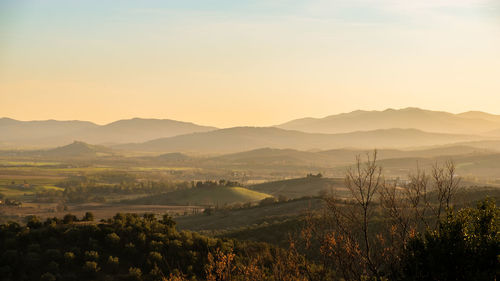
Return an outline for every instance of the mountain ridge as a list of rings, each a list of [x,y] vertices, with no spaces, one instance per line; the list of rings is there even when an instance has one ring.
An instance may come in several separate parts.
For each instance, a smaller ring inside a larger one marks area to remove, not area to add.
[[[51,120],[21,121],[5,117],[0,119],[0,131],[4,133],[0,135],[0,143],[3,147],[14,148],[22,147],[45,148],[63,145],[76,139],[93,144],[106,144],[119,143],[138,142],[195,132],[203,132],[216,129],[215,127],[203,126],[188,122],[178,121],[170,119],[154,119],[136,118],[119,120],[104,125],[100,125],[87,121],[72,120],[68,121]]]
[[[375,110],[371,111],[358,110],[346,113],[331,115],[321,118],[313,118],[309,117],[292,120],[275,126],[282,129],[297,130],[312,133],[341,133],[364,130],[370,130],[396,128],[413,128],[428,132],[435,132],[459,134],[485,134],[490,131],[500,129],[500,116],[482,112],[473,111],[457,114],[441,111],[434,111],[411,107],[396,109],[389,108],[382,111]]]
[[[330,134],[308,133],[298,131],[286,130],[274,127],[236,127],[206,132],[196,133],[152,140],[144,143],[133,143],[114,146],[119,149],[154,152],[178,152],[225,153],[246,151],[254,149],[266,147],[283,149],[287,148],[300,150],[344,148],[349,147],[374,149],[372,148],[406,147],[447,144],[455,142],[478,140],[484,139],[476,136],[465,135],[430,133],[414,129],[388,129],[337,134]]]

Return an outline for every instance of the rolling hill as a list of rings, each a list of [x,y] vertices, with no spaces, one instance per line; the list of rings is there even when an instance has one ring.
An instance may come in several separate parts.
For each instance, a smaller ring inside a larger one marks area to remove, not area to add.
[[[402,148],[416,146],[440,145],[463,141],[480,140],[484,138],[475,136],[434,133],[430,133],[412,129],[393,129],[369,131],[363,131],[341,134],[314,134],[269,127],[234,127],[236,128],[223,129],[201,133],[195,133],[167,138],[163,138],[141,143],[117,145],[116,148],[136,151],[163,152],[228,153],[246,151],[265,147],[302,150],[343,148],[347,147],[368,149],[379,148]]]
[[[227,204],[252,202],[259,201],[270,196],[270,195],[260,192],[241,187],[204,187],[200,188],[192,188],[181,190],[177,190],[172,192],[137,199],[130,201],[126,203],[139,204],[170,205],[191,205],[220,206]]]
[[[235,209],[223,212],[216,212],[210,216],[202,215],[181,216],[176,218],[179,229],[198,231],[218,231],[239,230],[243,227],[248,227],[254,225],[258,225],[284,221],[296,218],[303,215],[308,211],[315,210],[319,210],[324,207],[324,203],[322,199],[316,198],[305,198],[274,204],[270,204],[260,205],[250,208]],[[288,232],[282,232],[285,236]]]
[[[115,152],[111,149],[104,146],[92,145],[79,141],[74,141],[73,143],[51,149],[27,150],[4,150],[0,151],[0,155],[4,157],[12,158],[12,157],[24,159],[44,159],[61,160],[65,159],[78,160],[87,160],[99,157],[116,156]]]
[[[484,140],[482,141],[474,141],[459,143],[459,145],[461,145],[473,147],[480,149],[494,150],[498,152],[500,152],[500,140]]]
[[[415,171],[417,164],[422,169],[429,171],[434,164],[439,163],[443,163],[448,160],[453,160],[457,169],[457,174],[463,177],[471,177],[477,179],[487,179],[490,181],[495,181],[495,184],[500,183],[500,178],[499,174],[500,168],[500,153],[493,153],[489,154],[474,154],[456,155],[451,157],[445,156],[439,156],[428,158],[411,157],[405,158],[381,159],[378,164],[383,167],[385,173],[389,175],[400,176],[406,176],[411,171]]]
[[[102,146],[86,144],[85,142],[75,141],[68,145],[59,147],[39,152],[43,157],[56,158],[92,158],[100,156],[108,156],[113,155],[113,151],[109,148]]]
[[[344,179],[338,178],[332,178],[314,177],[299,178],[279,181],[274,181],[255,185],[248,187],[252,190],[269,194],[275,197],[282,196],[289,198],[299,198],[305,196],[317,196],[322,192],[332,193],[332,192],[338,196],[347,197],[348,193],[344,186]]]
[[[479,111],[470,111],[462,113],[456,115],[463,118],[476,119],[480,119],[487,120],[495,122],[500,123],[500,115],[496,115],[483,112]]]
[[[389,109],[382,111],[364,111],[360,110],[341,114],[328,116],[323,118],[304,118],[290,121],[286,123],[275,126],[282,129],[295,130],[312,133],[343,133],[357,131],[362,131],[397,128],[411,128],[429,132],[435,132],[455,134],[484,134],[500,128],[500,116],[479,112],[468,112],[460,114],[454,114],[445,112],[425,110],[417,108],[406,108],[401,110]]]
[[[291,166],[300,167],[308,167],[315,168],[332,167],[342,165],[347,165],[353,163],[358,155],[363,157],[374,150],[348,149],[337,149],[313,152],[311,151],[302,151],[291,149],[281,149],[263,148],[254,150],[224,155],[205,159],[202,163],[206,165],[211,164],[224,167],[274,167],[278,166],[287,167]],[[485,155],[497,152],[492,150],[462,145],[454,145],[435,148],[412,150],[382,149],[378,149],[378,159],[403,158],[413,157],[422,158],[427,158],[441,156],[450,156],[476,154],[480,154]]]

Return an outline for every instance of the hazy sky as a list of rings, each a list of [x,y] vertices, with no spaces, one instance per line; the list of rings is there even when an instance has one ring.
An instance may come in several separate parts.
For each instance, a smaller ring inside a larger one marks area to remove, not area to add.
[[[456,112],[478,110],[500,114],[500,1],[458,0],[174,0],[157,1],[145,0],[31,0],[0,0],[0,115],[23,120],[38,119],[82,119],[102,123],[130,117],[168,118],[224,127],[238,125],[271,125],[306,116],[318,117],[359,109],[380,109],[412,106]]]

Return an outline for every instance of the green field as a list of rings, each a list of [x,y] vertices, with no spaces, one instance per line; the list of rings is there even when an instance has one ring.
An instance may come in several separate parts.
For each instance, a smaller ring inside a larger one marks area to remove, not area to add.
[[[54,162],[48,162],[28,161],[16,161],[0,160],[0,166],[33,166],[37,167],[42,166],[53,166],[61,164],[62,163]]]
[[[198,205],[223,206],[228,204],[252,202],[258,201],[271,196],[268,194],[251,190],[241,187],[204,187],[202,188],[192,188],[184,190],[179,190],[159,195],[150,196],[138,199],[126,203],[143,204],[172,205]]]
[[[12,199],[16,199],[20,200],[25,199],[25,196],[30,196],[40,191],[49,190],[58,190],[62,191],[64,189],[55,185],[60,179],[58,178],[49,178],[51,177],[41,178],[25,177],[17,175],[14,175],[9,178],[0,178],[0,193],[6,197]]]

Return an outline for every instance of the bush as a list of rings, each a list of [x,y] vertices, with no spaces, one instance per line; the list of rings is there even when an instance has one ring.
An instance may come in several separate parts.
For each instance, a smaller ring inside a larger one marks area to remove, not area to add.
[[[94,251],[86,251],[85,254],[85,259],[89,261],[98,261],[99,257],[99,256],[98,252]]]
[[[83,269],[85,272],[93,274],[98,272],[100,269],[97,263],[98,262],[90,261],[86,261],[83,267]]]
[[[134,267],[130,267],[129,269],[129,273],[128,275],[130,280],[132,280],[136,281],[142,280],[142,271],[138,268]]]
[[[260,201],[259,204],[261,206],[265,206],[274,204],[278,202],[278,200],[274,197],[270,197],[266,198]]]
[[[118,266],[119,264],[119,258],[117,257],[109,256],[107,262],[110,265],[114,266]]]
[[[73,262],[75,258],[75,254],[72,252],[65,252],[64,255],[64,260],[68,263],[69,263]]]
[[[76,222],[78,221],[77,217],[71,214],[68,214],[63,217],[63,222],[64,224],[68,224],[71,223]]]
[[[118,244],[120,240],[120,237],[115,233],[111,233],[107,235],[106,238],[107,241],[113,244]]]

